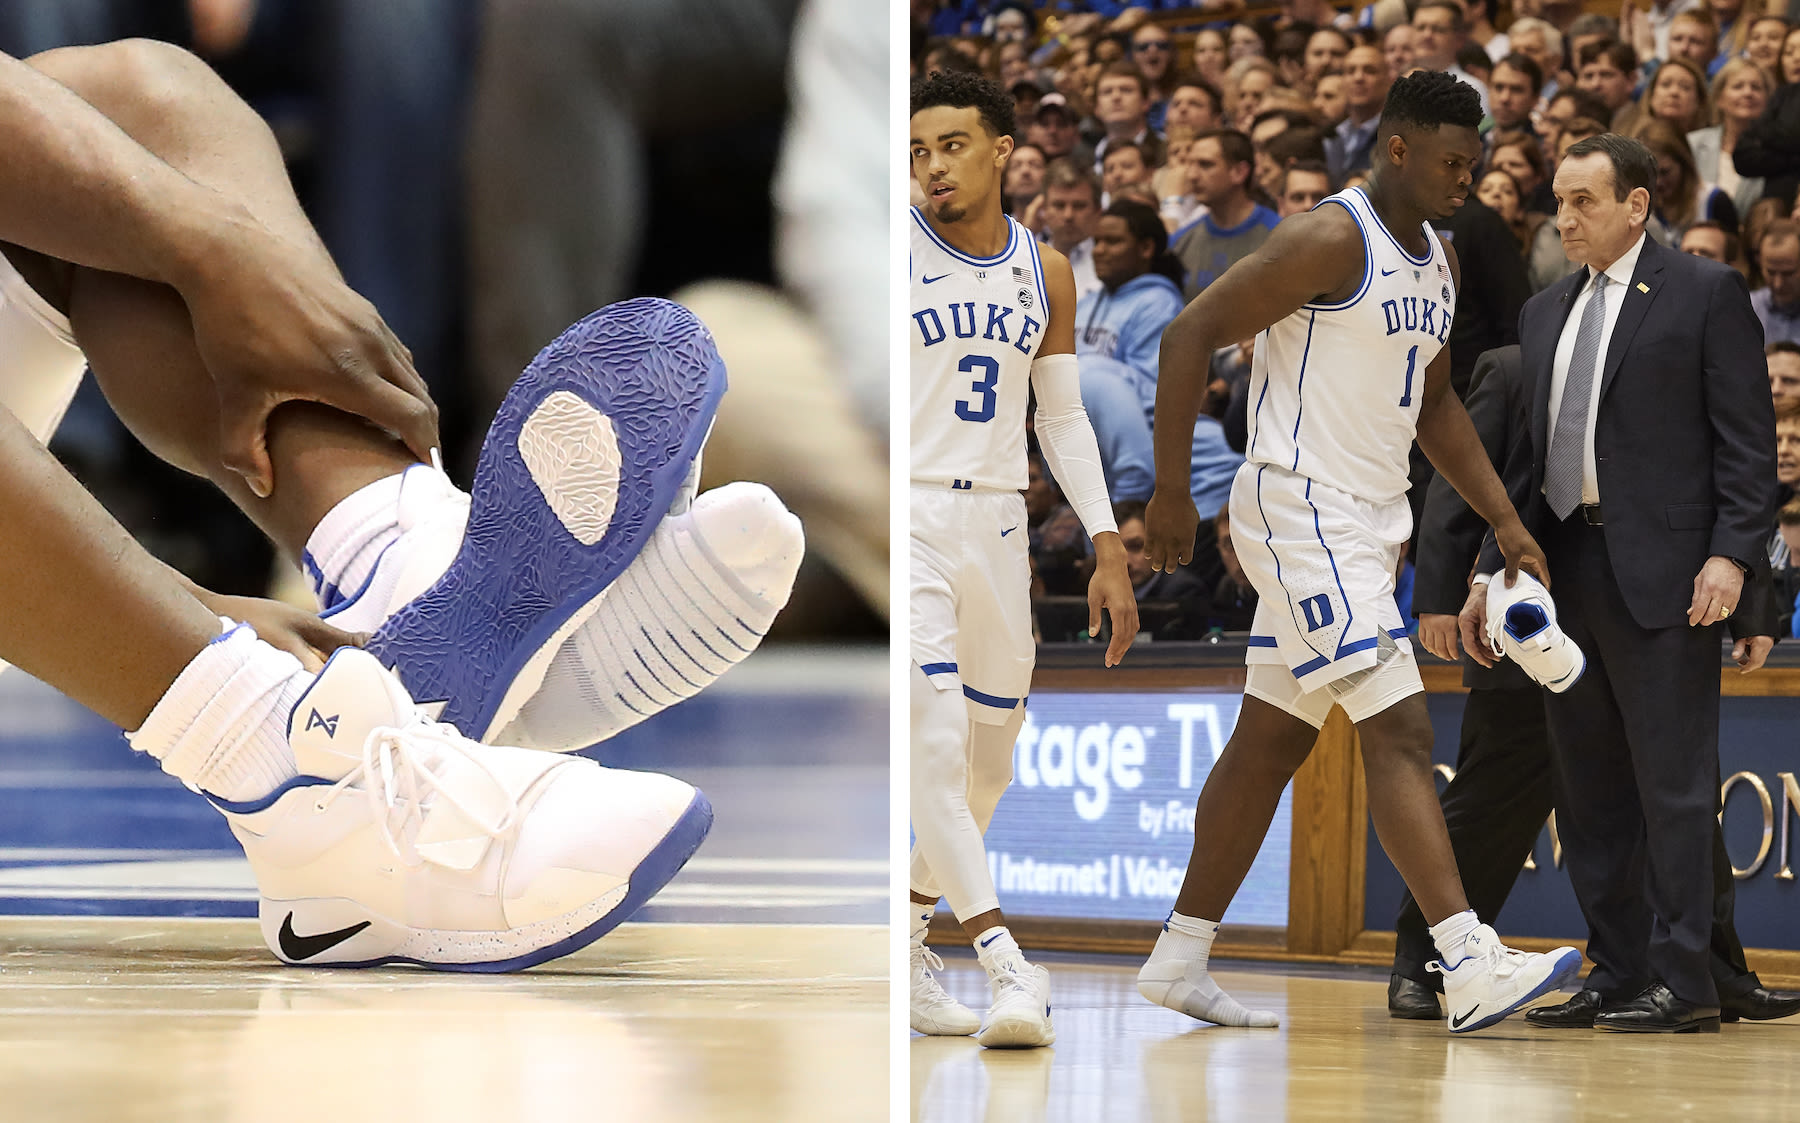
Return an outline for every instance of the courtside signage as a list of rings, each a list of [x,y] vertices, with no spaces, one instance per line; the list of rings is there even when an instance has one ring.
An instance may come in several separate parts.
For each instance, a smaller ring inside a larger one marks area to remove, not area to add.
[[[1189,859],[1194,836],[1195,800],[1234,726],[1242,700],[1238,692],[1105,693],[1037,691],[1029,699],[1026,720],[1014,748],[1014,782],[1002,798],[985,838],[990,865],[1003,910],[1010,915],[1094,919],[1164,920],[1173,904]],[[1225,920],[1237,924],[1286,926],[1292,793],[1284,793],[1274,824]]]

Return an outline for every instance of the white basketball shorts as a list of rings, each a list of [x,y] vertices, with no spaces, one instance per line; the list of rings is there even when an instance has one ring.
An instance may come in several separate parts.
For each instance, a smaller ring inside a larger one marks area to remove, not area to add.
[[[1250,692],[1319,726],[1334,700],[1342,702],[1354,721],[1380,711],[1352,705],[1351,694],[1367,702],[1371,695],[1364,687],[1379,662],[1381,708],[1423,688],[1395,598],[1395,570],[1411,528],[1411,511],[1404,497],[1385,503],[1371,502],[1274,466],[1246,463],[1235,478],[1230,502],[1232,541],[1239,560],[1259,595],[1245,662],[1251,665]],[[1294,686],[1273,688],[1266,667],[1285,669]]]
[[[4,255],[0,255],[0,404],[18,418],[40,442],[47,442],[65,413],[86,368],[86,360],[76,344],[67,318],[27,284]]]
[[[1028,532],[1023,497],[1017,492],[990,490],[958,491],[939,485],[913,484],[910,493],[911,658],[938,689],[960,689],[968,700],[971,719],[989,724],[1003,723],[1026,700],[1035,659],[1029,600]]]

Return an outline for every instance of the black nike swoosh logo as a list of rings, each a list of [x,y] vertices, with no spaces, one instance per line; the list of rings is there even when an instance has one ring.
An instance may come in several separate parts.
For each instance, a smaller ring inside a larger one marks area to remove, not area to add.
[[[1453,1030],[1461,1028],[1474,1014],[1479,1008],[1479,1004],[1472,1008],[1459,1017],[1453,1015],[1450,1023]]]
[[[950,274],[944,274],[936,277],[926,276],[922,276],[922,283],[927,284],[931,284],[950,276]]]
[[[295,961],[312,958],[334,947],[369,927],[371,922],[366,920],[338,930],[312,935],[299,935],[292,927],[293,912],[285,917],[278,935],[278,944],[283,955]]]

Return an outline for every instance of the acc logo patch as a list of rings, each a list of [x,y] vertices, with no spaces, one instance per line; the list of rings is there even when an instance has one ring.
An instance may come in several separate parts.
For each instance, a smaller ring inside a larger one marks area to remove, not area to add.
[[[1033,296],[1030,289],[1022,287],[1018,290],[1017,299],[1020,306],[1027,310],[1031,309],[1033,305]]]

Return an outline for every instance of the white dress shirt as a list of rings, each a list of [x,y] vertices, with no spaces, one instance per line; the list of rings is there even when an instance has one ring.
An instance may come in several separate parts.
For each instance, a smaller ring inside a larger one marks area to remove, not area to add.
[[[1602,338],[1590,391],[1583,455],[1582,504],[1599,504],[1595,451],[1595,431],[1602,379],[1616,324],[1644,244],[1645,235],[1641,234],[1632,247],[1605,270],[1609,283],[1606,288]],[[1554,354],[1546,433],[1554,434],[1581,319],[1593,293],[1591,268],[1583,273],[1587,279],[1575,298]]]
[[[1097,291],[1103,287],[1097,276],[1093,260],[1093,238],[1089,237],[1076,245],[1065,255],[1069,262],[1074,276],[1077,299],[1087,293]]]

